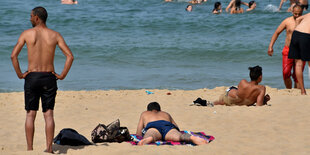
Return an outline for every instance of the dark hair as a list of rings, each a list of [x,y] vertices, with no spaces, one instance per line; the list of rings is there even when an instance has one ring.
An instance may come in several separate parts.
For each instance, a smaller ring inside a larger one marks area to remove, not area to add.
[[[38,7],[36,7],[33,9],[32,10],[34,16],[38,16],[45,24],[48,16],[48,14],[46,10],[46,9],[40,6]]]
[[[261,77],[262,73],[262,67],[258,66],[253,66],[255,67],[249,67],[250,72],[249,75],[251,79],[251,81],[254,81],[258,79],[260,75]]]
[[[214,3],[214,7],[213,11],[216,10],[217,10],[217,9],[221,4],[221,2],[216,2]]]
[[[249,7],[250,9],[251,7],[255,2],[256,1],[251,1],[248,3]]]
[[[240,8],[241,6],[241,0],[235,0],[235,6],[236,8]]]
[[[297,7],[301,8],[303,11],[303,7],[299,4],[301,3],[297,2],[296,3],[293,7],[293,10]]]
[[[147,107],[147,111],[153,111],[151,110],[161,111],[161,109],[159,103],[155,102],[150,102],[152,103],[149,103]]]
[[[191,5],[187,5],[188,6],[184,9],[187,11],[187,9],[189,6],[193,6]]]

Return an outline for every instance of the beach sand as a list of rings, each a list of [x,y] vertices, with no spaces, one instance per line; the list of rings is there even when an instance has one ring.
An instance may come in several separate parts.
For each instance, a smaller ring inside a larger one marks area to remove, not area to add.
[[[224,92],[227,87],[218,87],[213,89],[185,90],[151,90],[154,94],[147,95],[145,90],[137,90],[81,91],[58,91],[54,114],[56,126],[55,129],[55,137],[62,128],[72,128],[76,130],[81,134],[91,141],[91,132],[99,123],[108,124],[116,119],[120,119],[121,126],[127,126],[131,133],[135,133],[140,113],[145,110],[149,102],[156,101],[160,103],[163,111],[169,112],[177,123],[181,130],[202,131],[209,135],[215,136],[215,140],[208,144],[199,146],[133,146],[127,142],[119,143],[99,143],[95,146],[80,146],[76,147],[70,146],[53,145],[53,149],[56,153],[79,154],[310,154],[310,96],[300,96],[300,90],[278,89],[267,87],[267,92],[271,97],[270,106],[257,107],[235,106],[230,107],[226,106],[205,107],[195,106],[188,106],[199,97],[203,99],[214,101]],[[26,144],[24,128],[25,114],[23,92],[13,92],[11,93],[0,93],[0,154],[42,154],[45,149],[44,119],[40,108],[37,114],[34,141],[34,151],[26,151]],[[169,91],[172,95],[166,95]]]

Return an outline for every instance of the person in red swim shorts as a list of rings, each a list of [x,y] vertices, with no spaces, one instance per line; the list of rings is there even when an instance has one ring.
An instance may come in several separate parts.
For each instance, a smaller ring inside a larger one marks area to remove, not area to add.
[[[283,77],[284,83],[287,89],[291,89],[292,87],[292,81],[290,77],[292,76],[295,83],[293,88],[300,88],[295,73],[295,63],[294,59],[290,59],[288,58],[289,48],[291,40],[292,34],[296,26],[296,18],[300,17],[302,14],[303,10],[301,6],[299,5],[295,5],[292,12],[293,16],[289,17],[282,21],[282,22],[278,27],[274,33],[271,39],[268,50],[268,55],[271,56],[273,55],[273,46],[278,37],[283,30],[286,30],[286,36],[285,45],[282,52],[282,59]],[[292,68],[293,70],[293,75],[291,72]],[[306,66],[304,62],[303,67]]]

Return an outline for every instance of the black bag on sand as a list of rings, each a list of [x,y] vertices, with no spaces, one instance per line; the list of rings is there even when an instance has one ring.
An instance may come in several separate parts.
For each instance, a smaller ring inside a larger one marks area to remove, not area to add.
[[[79,134],[76,130],[69,128],[64,128],[66,129],[62,129],[58,135],[54,138],[54,142],[55,144],[64,145],[78,146],[81,145],[92,145],[92,143],[87,140],[84,136]]]
[[[94,143],[105,142],[117,142],[130,141],[131,139],[131,137],[128,129],[126,128],[128,127],[120,127],[120,123],[119,119],[118,119],[106,126],[104,124],[100,124],[93,130],[91,134],[92,140]]]

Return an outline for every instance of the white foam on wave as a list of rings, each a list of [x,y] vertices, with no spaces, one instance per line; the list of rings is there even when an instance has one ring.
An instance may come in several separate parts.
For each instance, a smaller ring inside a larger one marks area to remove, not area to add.
[[[278,7],[274,5],[270,4],[268,4],[264,9],[265,11],[276,12],[278,11]]]

